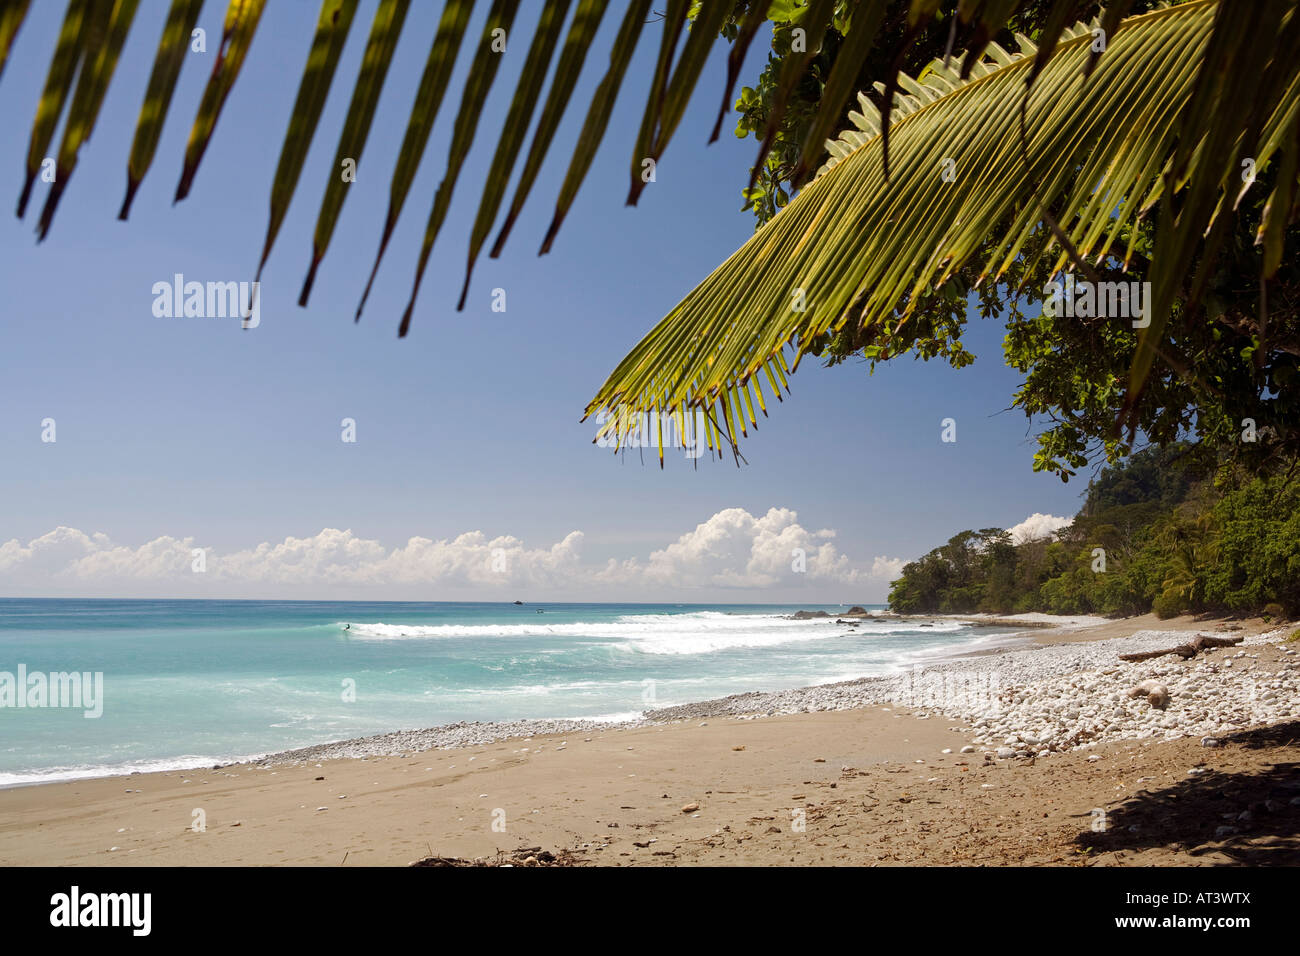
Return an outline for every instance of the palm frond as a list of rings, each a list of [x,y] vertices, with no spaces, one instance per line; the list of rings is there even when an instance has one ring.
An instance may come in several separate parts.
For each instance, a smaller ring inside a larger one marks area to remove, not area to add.
[[[832,157],[795,199],[685,298],[620,363],[586,409],[615,413],[601,435],[617,434],[625,413],[703,408],[725,426],[724,438],[734,445],[739,412],[760,369],[784,368],[789,354],[796,364],[822,334],[853,323],[866,330],[906,322],[919,294],[940,286],[992,239],[992,254],[981,264],[981,279],[997,279],[1018,256],[1055,255],[1058,271],[1070,257],[1039,225],[1044,205],[1068,211],[1061,226],[1078,253],[1094,263],[1105,257],[1166,179],[1181,147],[1180,134],[1198,82],[1198,68],[1217,23],[1214,0],[1196,0],[1131,18],[1112,40],[1092,77],[1085,77],[1093,36],[1091,24],[1067,27],[1033,87],[1025,88],[1037,51],[1023,38],[1014,54],[990,42],[964,78],[939,58],[917,79],[901,76],[894,103],[893,168],[887,183],[882,166],[883,118],[864,95],[852,129],[827,145]],[[1265,118],[1255,157],[1262,168],[1288,134],[1300,94],[1300,74],[1257,94]],[[1026,143],[1021,149],[1021,106]]]
[[[664,17],[664,29],[656,62],[655,72],[651,80],[649,93],[631,160],[631,189],[627,201],[627,205],[634,205],[641,189],[639,185],[644,172],[643,160],[649,156],[662,110],[673,57],[680,34],[685,27],[690,5],[688,0],[669,0]]]
[[[24,185],[21,191],[16,214],[20,219],[24,216],[31,192],[57,125],[91,32],[86,22],[90,0],[69,0],[47,76],[38,105],[29,144]]]
[[[314,235],[312,259],[299,300],[299,306],[306,306],[317,270],[326,253],[349,186],[354,179],[344,177],[344,163],[350,161],[354,172],[359,165],[378,102],[405,18],[409,10],[410,0],[381,0],[373,21],[360,73],[356,82],[344,126],[329,173]]]
[[[424,152],[457,59],[474,5],[474,0],[449,0],[445,8],[429,53],[391,180],[390,199],[383,232],[374,263],[355,314],[358,321],[362,311]]]
[[[825,150],[824,142],[831,135],[844,107],[849,101],[861,62],[865,59],[875,39],[876,31],[885,13],[888,0],[859,0],[852,9],[848,37],[845,47],[838,57],[822,92],[822,102],[804,146],[798,167],[790,178],[795,187],[802,185],[805,171],[815,163]]]
[[[719,435],[756,400],[746,385],[758,367],[782,373],[776,351],[843,321],[849,295],[864,297],[871,318],[885,313],[887,296],[921,287],[969,252],[970,222],[997,209],[1014,218],[1001,253],[1007,262],[1046,221],[1066,255],[1102,254],[1117,234],[1115,223],[1159,206],[1150,327],[1143,332],[1129,390],[1136,397],[1151,369],[1171,305],[1199,256],[1187,303],[1194,308],[1227,227],[1230,187],[1244,157],[1261,163],[1284,140],[1286,169],[1267,204],[1260,232],[1267,278],[1282,259],[1282,230],[1296,213],[1294,92],[1300,49],[1300,0],[1253,0],[1246,15],[1238,3],[1192,0],[1166,10],[1125,19],[1133,0],[1110,0],[1096,23],[1070,26],[1080,0],[961,0],[945,24],[939,0],[909,0],[904,35],[879,90],[881,111],[866,104],[859,116],[873,125],[832,141],[832,156],[853,162],[852,187],[810,185],[803,192],[851,203],[832,213],[811,197],[760,234],[763,250],[780,240],[797,249],[823,302],[796,322],[773,312],[771,276],[752,274],[754,300],[742,304],[709,280],[710,301],[763,308],[762,340],[749,343],[717,315],[673,339],[692,355],[659,354],[664,366],[616,376],[620,390],[701,404],[711,389]],[[628,0],[604,76],[591,99],[540,253],[549,251],[603,138],[641,34],[660,31],[657,57],[631,158],[629,204],[644,190],[646,165],[663,158],[725,23],[733,36],[723,103],[724,113],[747,50],[763,23],[803,31],[800,53],[785,57],[753,171],[756,177],[779,127],[789,92],[803,81],[829,28],[844,33],[813,129],[791,178],[796,187],[823,156],[822,140],[849,99],[854,79],[881,36],[886,0],[753,0],[741,11],[733,0],[666,0],[663,14],[652,18],[650,0]],[[69,120],[39,230],[45,235],[81,145],[90,134],[138,0],[69,0],[33,123],[17,214],[22,217],[66,106]],[[271,215],[258,273],[265,263],[301,175],[357,1],[325,0],[271,189]],[[356,316],[364,305],[416,174],[466,33],[474,0],[446,0],[392,175],[388,215]],[[322,199],[303,302],[333,233],[348,188],[336,168],[342,158],[360,158],[410,0],[381,0]],[[509,47],[529,51],[472,228],[468,272],[494,224],[572,0],[548,0],[531,45],[511,34]],[[489,48],[494,32],[512,26],[520,0],[494,0],[462,93],[447,166],[430,211],[401,334],[407,332],[424,272],[469,156],[479,116],[504,55]],[[496,257],[517,220],[569,104],[608,0],[579,0],[515,194],[491,253]],[[171,0],[131,149],[122,219],[152,162],[201,0]],[[257,30],[267,0],[228,0],[220,48],[189,134],[176,200],[186,197]],[[965,56],[940,62],[915,80],[898,71],[907,49],[933,23],[965,36]],[[1025,12],[1042,24],[1033,61],[1023,64],[992,41],[1015,16]],[[935,203],[917,166],[959,146],[965,175]],[[844,210],[889,233],[913,216],[918,235],[856,247],[839,233]],[[30,2],[0,0],[0,72]],[[950,96],[985,113],[956,116],[957,129],[933,128],[921,113],[948,114]],[[1058,100],[1077,111],[1113,109],[1115,117],[1077,114],[1084,138],[1067,136]],[[1044,204],[1071,200],[1073,218],[1063,230]],[[896,159],[890,123],[909,126],[907,152]],[[802,230],[830,230],[829,251],[816,252],[813,232],[785,234],[796,222]],[[869,264],[841,258],[863,250],[901,256]],[[1064,159],[1105,180],[1110,192],[1099,190]],[[1080,146],[1102,136],[1117,137],[1091,153]],[[701,347],[710,357],[706,375],[691,356]],[[918,142],[918,130],[933,136],[932,150]],[[908,177],[900,186],[882,190],[895,174]],[[717,273],[733,277],[739,268],[730,261]],[[967,82],[981,83],[979,96],[963,91]],[[1017,154],[1023,134],[1030,167]],[[774,272],[789,280],[792,262]],[[724,387],[738,400],[719,403]],[[970,189],[994,204],[980,207]]]
[[[726,83],[717,119],[709,139],[710,144],[718,139],[723,121],[731,105],[735,84],[750,46],[759,29],[766,20],[772,0],[755,0],[750,5],[744,20],[739,27],[738,34],[728,58]]]
[[[128,162],[128,186],[118,218],[126,221],[135,195],[152,162],[183,61],[188,51],[192,33],[203,5],[203,0],[173,0],[162,34],[138,121]]]
[[[30,5],[30,0],[0,0],[0,75],[3,75],[4,68],[11,45],[24,20]]]
[[[768,152],[772,145],[785,113],[789,94],[804,74],[818,51],[823,40],[827,28],[831,25],[835,10],[834,0],[810,0],[799,26],[805,31],[804,48],[800,56],[791,56],[783,65],[779,82],[756,163],[752,169],[748,188],[752,189]],[[876,24],[871,24],[873,32]]]
[[[334,76],[356,12],[357,0],[323,0],[317,24],[272,184],[269,222],[256,276],[259,280],[293,196]]]
[[[491,258],[498,257],[524,205],[548,152],[555,133],[563,116],[587,55],[608,5],[608,0],[581,0],[564,45],[540,120],[527,154],[528,158],[518,184],[508,213],[490,253]]]
[[[465,277],[457,310],[463,310],[474,266],[480,251],[490,232],[541,92],[568,10],[570,0],[547,0],[524,63],[521,77],[508,111],[487,176],[484,190],[472,230]]]
[[[594,95],[557,200],[556,209],[538,255],[549,252],[556,236],[594,159],[595,154],[602,140],[628,65],[640,37],[645,18],[650,8],[651,0],[631,0],[611,50],[609,67]]]
[[[266,0],[230,0],[223,26],[222,38],[212,73],[205,88],[188,141],[181,176],[177,187],[174,201],[178,202],[187,197],[198,168],[230,91],[242,68],[266,5]]]
[[[76,86],[69,109],[57,158],[55,180],[47,194],[37,227],[38,240],[43,240],[47,234],[62,195],[75,169],[80,148],[91,135],[104,97],[135,15],[139,0],[100,0],[92,6],[92,12],[87,21],[88,32]]]
[[[447,212],[456,183],[472,144],[483,105],[495,79],[502,57],[496,44],[508,36],[519,6],[519,0],[494,0],[485,25],[463,94],[460,108],[455,122],[446,175],[438,187],[428,221],[410,297],[399,327],[399,337],[405,336],[409,330],[415,303],[427,263]]]

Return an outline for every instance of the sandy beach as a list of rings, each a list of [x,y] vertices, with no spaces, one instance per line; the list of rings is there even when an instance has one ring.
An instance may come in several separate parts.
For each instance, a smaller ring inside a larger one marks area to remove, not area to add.
[[[661,722],[537,733],[447,749],[413,749],[436,738],[394,735],[287,754],[253,764],[55,783],[0,791],[0,863],[8,865],[405,865],[432,858],[587,865],[1032,864],[1083,865],[1300,864],[1299,644],[1284,642],[1293,629],[1259,621],[1159,621],[1152,617],[1029,631],[1021,644],[998,653],[938,664],[921,680],[866,681],[710,702],[647,715]],[[1244,638],[1240,646],[1128,664],[1117,661],[1120,650],[1170,647],[1197,633]],[[1173,691],[1167,711],[1118,693],[1139,678],[1162,679]],[[975,702],[952,691],[958,675],[994,689]],[[1070,715],[1075,691],[1081,699],[1107,700],[1101,711]]]

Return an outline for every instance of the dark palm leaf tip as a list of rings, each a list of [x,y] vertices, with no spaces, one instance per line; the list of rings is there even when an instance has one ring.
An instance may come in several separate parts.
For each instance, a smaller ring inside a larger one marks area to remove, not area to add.
[[[118,0],[113,4],[103,3],[92,7],[82,26],[87,38],[83,46],[78,79],[69,108],[62,141],[58,153],[55,181],[47,194],[37,228],[38,242],[46,237],[62,195],[75,168],[79,151],[92,132],[105,93],[136,12],[139,0]]]
[[[152,162],[183,62],[188,52],[192,34],[203,4],[203,0],[173,0],[162,34],[139,117],[128,163],[126,193],[118,218],[126,221],[138,189]]]
[[[568,34],[539,123],[528,151],[526,164],[519,181],[509,211],[490,252],[490,258],[498,258],[530,192],[547,154],[553,137],[563,116],[588,52],[608,6],[608,0],[581,0]]]
[[[241,70],[266,5],[267,0],[231,0],[223,26],[221,41],[215,59],[213,70],[203,94],[187,146],[183,169],[173,202],[179,202],[187,197],[228,95]]]
[[[494,45],[501,36],[508,36],[519,6],[519,0],[494,0],[470,72],[462,98],[461,106],[455,122],[446,175],[436,191],[408,304],[399,329],[399,337],[404,337],[409,332],[414,306],[429,258],[447,212],[456,182],[472,144],[484,103],[495,79],[502,57]]]
[[[556,209],[538,256],[548,253],[573,201],[594,159],[595,154],[602,140],[628,65],[642,33],[651,0],[631,0],[611,50],[609,67],[594,95],[556,203]]]
[[[256,276],[259,280],[291,201],[335,74],[338,62],[350,31],[358,0],[323,0],[320,13],[277,166],[272,188],[270,217]]]
[[[661,120],[673,58],[680,34],[684,28],[689,10],[688,0],[670,0],[662,23],[664,28],[654,75],[651,80],[649,95],[632,158],[630,189],[625,205],[635,206],[646,183],[643,177],[646,169],[645,162],[650,159],[654,148],[656,134]]]
[[[331,167],[315,230],[311,263],[298,303],[305,308],[319,266],[327,251],[352,179],[344,177],[345,165],[351,162],[353,169],[360,163],[378,102],[406,15],[410,6],[410,0],[382,0],[376,12],[345,122]]]
[[[448,0],[429,52],[407,128],[393,173],[389,203],[384,229],[372,268],[354,317],[358,322],[424,152],[458,56],[475,0]]]
[[[750,5],[728,58],[726,83],[717,118],[708,142],[713,144],[719,137],[722,123],[731,105],[731,99],[738,76],[749,48],[759,28],[766,20],[772,0],[755,0]]]
[[[35,182],[72,85],[73,78],[84,55],[90,32],[86,25],[87,0],[70,0],[68,5],[34,120],[26,166],[26,176],[16,210],[17,218],[23,218]]]
[[[500,204],[536,107],[568,10],[570,0],[547,0],[539,25],[529,49],[517,89],[508,111],[487,178],[477,215],[472,229],[466,274],[457,310],[463,310],[475,262],[496,218]]]
[[[875,41],[878,28],[886,13],[887,0],[863,0],[854,7],[845,46],[841,49],[824,87],[819,108],[803,148],[798,165],[790,177],[792,186],[796,189],[802,186],[814,164],[825,152],[825,140],[831,135],[854,91],[853,86],[861,65]]]
[[[774,142],[787,108],[790,91],[802,80],[820,47],[826,32],[833,22],[835,7],[834,0],[810,0],[798,29],[803,31],[804,48],[801,56],[787,58],[783,64],[780,80],[775,91],[774,101],[757,158],[753,167],[747,189],[753,190],[765,160]]]

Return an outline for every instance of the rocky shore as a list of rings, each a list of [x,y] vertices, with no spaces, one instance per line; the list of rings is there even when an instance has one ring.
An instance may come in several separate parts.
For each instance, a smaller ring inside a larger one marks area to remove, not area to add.
[[[1033,647],[939,662],[898,674],[767,693],[756,692],[648,711],[639,720],[617,723],[577,720],[524,720],[505,722],[467,722],[330,743],[271,755],[256,762],[263,767],[339,758],[401,756],[436,749],[477,746],[495,741],[551,734],[587,734],[681,721],[723,718],[756,719],[780,715],[891,705],[912,708],[918,718],[955,720],[971,739],[964,752],[982,751],[998,758],[1037,757],[1122,739],[1209,738],[1242,729],[1300,717],[1300,645],[1281,644],[1294,627],[1286,626],[1244,638],[1239,646],[1208,651],[1187,661],[1172,655],[1135,663],[1121,662],[1119,655],[1168,649],[1187,640],[1187,632],[1147,630],[1122,638]],[[1168,691],[1169,703],[1161,710],[1145,696],[1131,697],[1128,692],[1144,681],[1159,681]]]
[[[373,736],[326,743],[268,755],[254,762],[261,767],[296,764],[340,758],[365,758],[385,756],[403,756],[430,750],[472,747],[502,740],[552,734],[579,734],[644,726],[645,720],[614,723],[585,720],[539,720],[500,722],[461,722],[424,729],[399,731]]]

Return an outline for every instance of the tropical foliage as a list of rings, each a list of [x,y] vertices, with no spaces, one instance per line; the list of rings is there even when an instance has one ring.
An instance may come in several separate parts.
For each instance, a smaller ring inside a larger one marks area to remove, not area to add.
[[[600,144],[633,52],[646,30],[660,30],[655,71],[631,158],[629,204],[643,191],[645,162],[663,157],[719,37],[732,43],[723,113],[751,41],[770,22],[780,68],[741,98],[742,129],[754,129],[757,101],[764,123],[749,201],[776,209],[773,174],[797,188],[825,154],[824,143],[864,78],[883,75],[881,109],[836,149],[854,154],[830,185],[808,188],[803,210],[786,218],[823,227],[826,196],[857,200],[840,212],[840,223],[871,224],[864,200],[883,191],[923,227],[895,274],[859,308],[869,276],[840,243],[805,280],[817,306],[799,322],[779,318],[790,290],[765,287],[682,337],[680,321],[664,330],[681,348],[649,376],[645,362],[665,359],[642,349],[603,389],[592,407],[632,401],[638,411],[713,406],[733,441],[735,418],[752,404],[750,380],[760,368],[784,368],[783,347],[800,354],[829,328],[878,326],[888,298],[940,288],[971,256],[972,221],[987,224],[995,206],[1014,218],[986,263],[996,276],[1019,254],[1047,255],[1053,243],[1038,235],[1041,221],[1074,262],[1123,241],[1125,226],[1167,192],[1179,202],[1158,204],[1159,226],[1149,276],[1155,287],[1151,327],[1134,356],[1131,386],[1139,391],[1156,357],[1164,324],[1203,245],[1217,249],[1243,157],[1263,168],[1282,140],[1292,142],[1299,21],[1293,0],[1258,0],[1247,15],[1207,0],[1122,20],[1147,4],[1114,0],[1086,36],[1071,21],[1097,5],[1076,0],[909,0],[856,0],[672,0],[654,17],[648,0],[629,0],[569,164],[543,251],[549,248]],[[472,234],[466,283],[498,217],[539,103],[542,107],[513,196],[490,253],[499,254],[544,162],[608,6],[608,0],[547,0],[529,43],[524,64],[490,168]],[[481,31],[466,39],[473,0],[447,0],[412,107],[406,137],[394,167],[389,211],[371,275],[373,281],[462,51],[473,55],[456,118],[446,170],[430,212],[402,331],[409,327],[414,303],[520,6],[519,0],[493,0]],[[70,0],[33,124],[19,216],[62,117],[56,178],[36,227],[45,236],[93,126],[139,6],[138,0]],[[297,185],[357,9],[357,0],[323,0],[275,177],[262,263],[273,244]],[[123,218],[150,168],[202,0],[174,0],[165,18],[128,165]],[[175,198],[188,195],[228,96],[253,46],[267,0],[229,0],[217,60],[195,114]],[[334,157],[360,158],[410,0],[379,0]],[[1288,152],[1263,220],[1264,277],[1274,275],[1294,200],[1295,158]],[[334,166],[321,204],[302,302],[325,255],[347,192]],[[947,203],[919,190],[937,153],[958,160],[961,171]],[[1012,64],[994,35],[1032,22],[1038,50],[1030,62]],[[913,81],[897,70],[938,43],[966,54]],[[0,0],[0,71],[31,1]],[[1023,188],[993,190],[971,206],[969,192],[1005,175]],[[814,91],[818,108],[793,117],[800,134],[790,138],[786,107],[805,107]],[[1025,93],[1023,144],[1009,120],[1019,114],[1016,93]],[[935,135],[935,115],[954,121],[960,137]],[[791,247],[799,238],[784,228],[762,245]],[[952,153],[981,130],[985,148]],[[897,101],[896,146],[891,147],[890,120]],[[1118,208],[1115,226],[1100,211]]]
[[[1295,211],[1296,155],[1300,150],[1300,17],[1291,5],[1276,8],[1278,34],[1262,59],[1237,58],[1224,31],[1253,29],[1210,0],[1194,0],[1129,18],[1115,33],[1114,3],[1097,24],[1056,25],[1059,5],[1048,12],[1037,43],[1022,35],[1012,51],[993,42],[958,59],[937,58],[915,79],[900,73],[890,115],[862,93],[849,130],[828,145],[832,157],[815,179],[685,299],[624,359],[593,400],[588,410],[708,408],[722,438],[732,445],[766,410],[764,391],[809,352],[837,361],[861,353],[872,363],[907,352],[969,364],[959,336],[971,295],[985,314],[1012,310],[1006,358],[1031,376],[1016,400],[1028,413],[1060,413],[1034,464],[1066,476],[1088,460],[1088,442],[1099,442],[1112,461],[1131,450],[1137,429],[1168,442],[1193,425],[1226,443],[1249,418],[1269,427],[1266,455],[1295,451],[1296,367],[1300,334],[1280,255]],[[1016,296],[1041,297],[1041,279],[1069,271],[1094,284],[1118,279],[1151,281],[1144,326],[1092,318],[1071,323],[1021,311]],[[1232,131],[1222,114],[1238,83],[1251,88],[1250,120]],[[1241,287],[1242,268],[1254,268],[1248,287]],[[889,102],[887,80],[876,91]]]
[[[1117,467],[1104,469],[1089,487],[1084,506],[1071,524],[1049,537],[1015,543],[1006,531],[996,528],[962,532],[905,568],[889,594],[892,609],[909,613],[1025,612],[1135,614],[1153,611],[1164,617],[1186,612],[1300,614],[1300,486],[1295,465],[1268,476],[1251,476],[1239,470],[1217,470],[1208,464],[1202,448],[1181,444],[1141,451]]]

